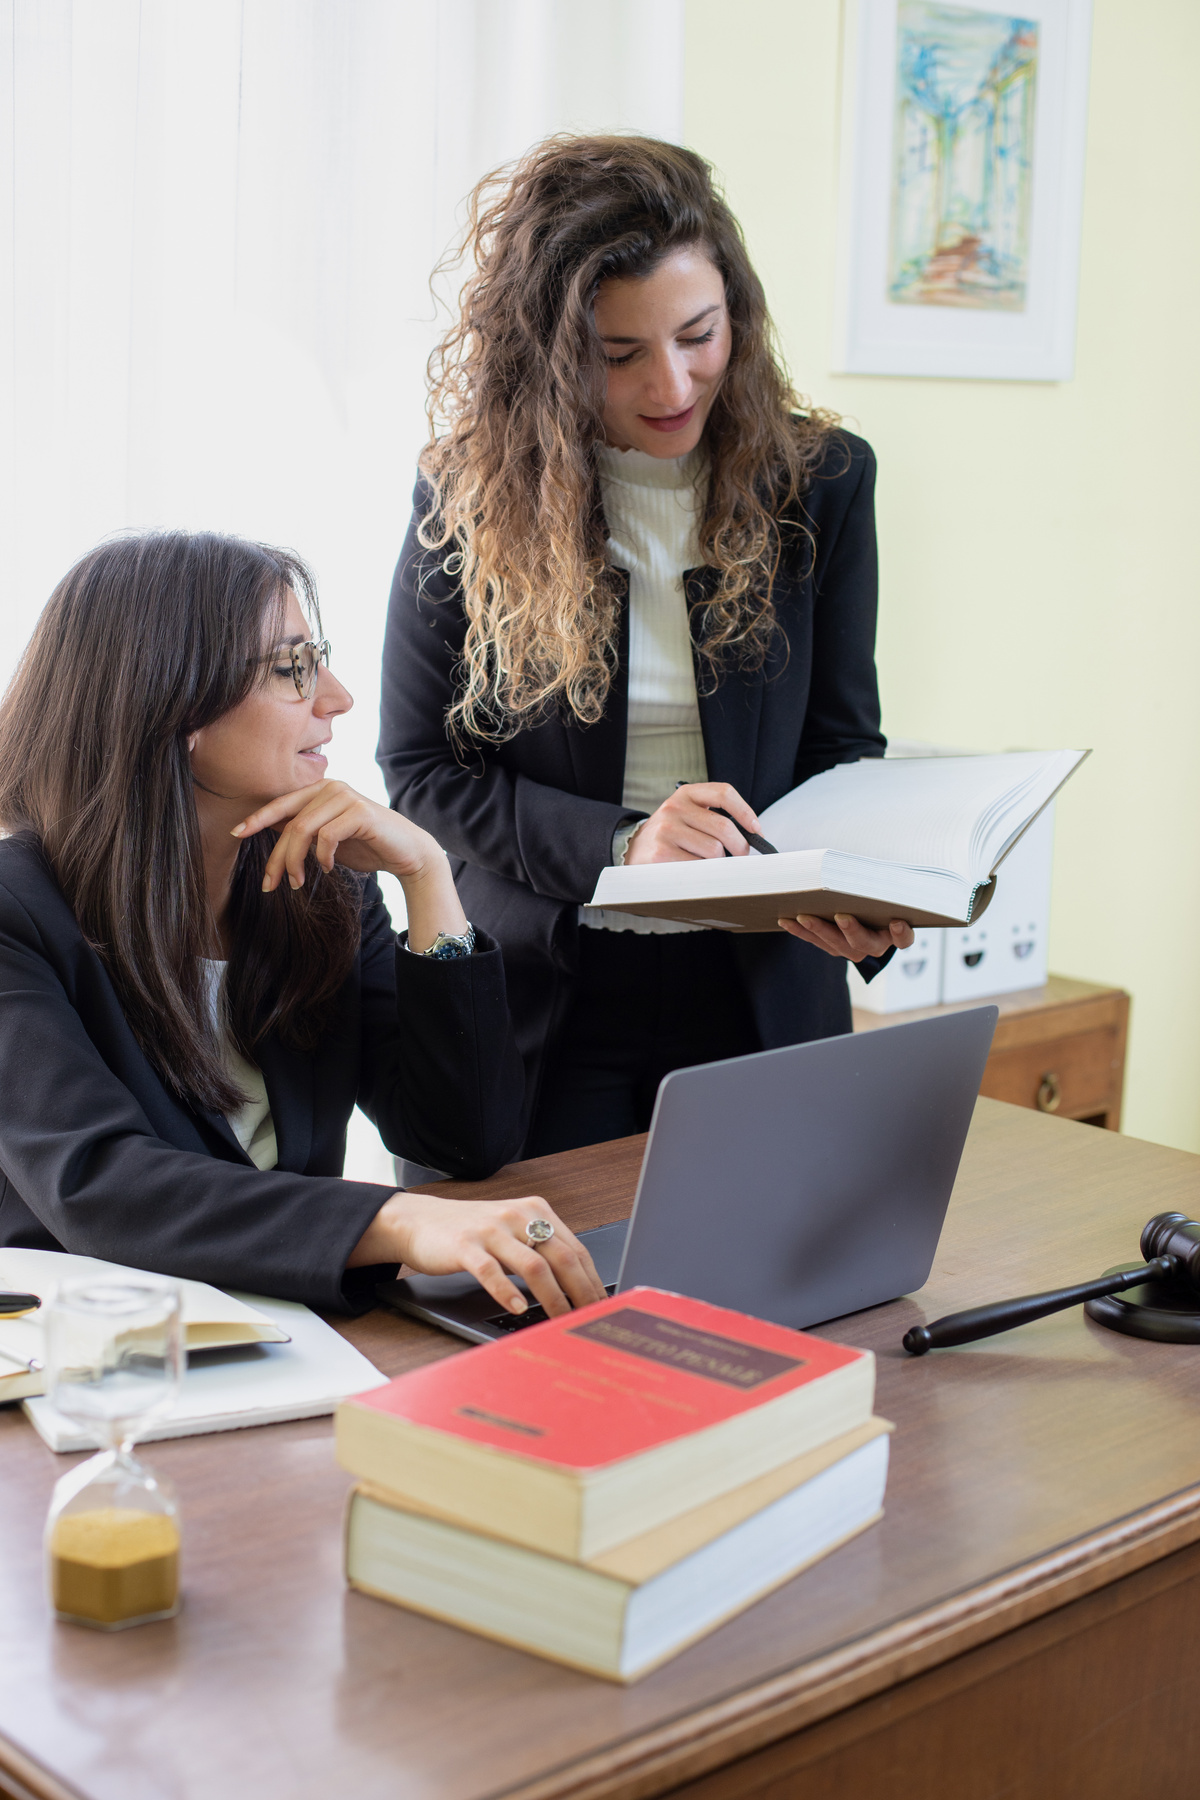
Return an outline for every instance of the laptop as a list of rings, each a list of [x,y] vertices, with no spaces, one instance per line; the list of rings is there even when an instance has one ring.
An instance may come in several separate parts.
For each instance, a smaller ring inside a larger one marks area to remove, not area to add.
[[[666,1289],[796,1328],[804,1328],[892,1300],[925,1284],[931,1268],[999,1012],[994,1005],[674,1071],[660,1085],[630,1219],[580,1234],[609,1293],[644,1285]],[[536,1303],[523,1316],[508,1315],[471,1275],[459,1274],[380,1283],[380,1302],[474,1342],[492,1341],[545,1319]]]

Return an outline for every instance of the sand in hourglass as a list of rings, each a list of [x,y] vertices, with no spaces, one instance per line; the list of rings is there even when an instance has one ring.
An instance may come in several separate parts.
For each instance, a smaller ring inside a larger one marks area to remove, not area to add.
[[[177,1608],[179,1531],[174,1518],[119,1506],[61,1515],[54,1524],[49,1548],[52,1601],[58,1615],[100,1626],[112,1627],[170,1615]]]

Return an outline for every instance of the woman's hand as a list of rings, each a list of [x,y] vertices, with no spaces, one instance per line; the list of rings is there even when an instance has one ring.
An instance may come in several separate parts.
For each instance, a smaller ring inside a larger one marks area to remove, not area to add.
[[[527,1303],[510,1276],[520,1276],[550,1317],[606,1297],[588,1251],[540,1197],[533,1196],[499,1202],[461,1201],[428,1194],[400,1192],[388,1199],[351,1254],[347,1266],[400,1261],[416,1272],[432,1276],[467,1271],[507,1310],[517,1315],[527,1310]],[[554,1236],[538,1249],[530,1245],[524,1233],[527,1223],[542,1218],[554,1225]]]
[[[883,955],[893,946],[904,950],[914,942],[914,933],[910,924],[898,919],[892,920],[887,929],[876,930],[864,925],[851,915],[840,914],[831,922],[808,915],[797,915],[794,919],[780,918],[778,924],[790,934],[823,950],[832,956],[845,958],[856,963],[869,956],[877,957]]]
[[[286,876],[293,890],[303,886],[306,858],[310,849],[323,869],[330,872],[336,863],[361,872],[384,871],[398,878],[404,889],[408,914],[410,947],[417,951],[431,947],[440,931],[457,936],[467,931],[467,921],[456,892],[445,853],[432,836],[396,812],[370,800],[340,781],[323,780],[267,803],[233,828],[233,836],[245,839],[268,827],[280,833],[266,864],[263,892],[272,892]]]
[[[627,865],[720,857],[727,851],[735,856],[748,854],[749,846],[733,820],[739,820],[749,831],[761,832],[756,814],[730,784],[721,782],[689,783],[677,789],[648,819],[641,823],[629,843],[624,860]],[[722,807],[733,816],[729,820],[710,809]]]
[[[267,803],[233,828],[233,836],[246,839],[264,828],[276,828],[280,834],[267,864],[263,891],[272,891],[286,875],[293,889],[303,886],[305,861],[310,849],[324,870],[331,871],[335,862],[362,872],[387,871],[402,880],[417,878],[444,855],[434,838],[399,814],[361,795],[341,781],[323,780]]]

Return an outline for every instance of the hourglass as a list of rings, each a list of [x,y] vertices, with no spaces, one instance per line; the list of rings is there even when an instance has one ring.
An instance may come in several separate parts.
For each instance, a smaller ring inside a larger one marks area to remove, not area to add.
[[[55,1488],[44,1537],[51,1606],[59,1618],[111,1630],[171,1616],[178,1610],[179,1521],[173,1488],[132,1456],[132,1445],[173,1406],[184,1367],[179,1289],[173,1283],[133,1276],[109,1282],[75,1282],[61,1286],[46,1316],[46,1391],[54,1407],[97,1439],[101,1451],[60,1479]]]

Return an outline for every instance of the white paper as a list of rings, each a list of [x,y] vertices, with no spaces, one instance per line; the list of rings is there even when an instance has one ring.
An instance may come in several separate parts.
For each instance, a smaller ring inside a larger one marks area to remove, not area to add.
[[[234,1296],[266,1315],[287,1333],[291,1342],[253,1345],[206,1354],[190,1362],[174,1411],[151,1427],[144,1442],[330,1414],[342,1398],[386,1384],[387,1378],[336,1331],[302,1304],[253,1295]],[[24,1410],[48,1446],[59,1452],[94,1449],[96,1442],[43,1398],[24,1400]]]

